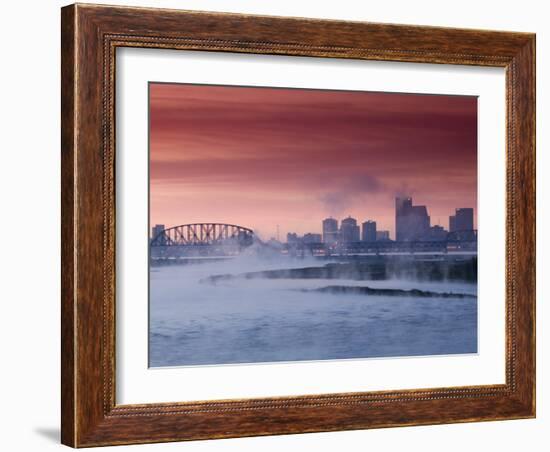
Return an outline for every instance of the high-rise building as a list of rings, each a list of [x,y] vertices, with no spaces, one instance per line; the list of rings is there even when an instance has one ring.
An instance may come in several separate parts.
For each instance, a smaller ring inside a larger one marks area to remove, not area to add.
[[[289,233],[291,232],[287,233],[287,243],[290,244],[296,244],[299,240],[298,235],[295,233]]]
[[[411,197],[404,197],[406,198],[396,197],[396,241],[409,241],[422,240],[428,236],[430,227],[430,218],[428,215],[426,206],[421,205],[417,206],[413,205]]]
[[[396,218],[395,222],[396,228],[395,230],[396,234],[396,241],[403,241],[406,236],[406,223],[405,218],[407,214],[412,208],[412,198],[408,197],[405,198],[397,197],[395,201],[395,214]]]
[[[302,239],[303,241],[303,243],[309,243],[307,244],[316,243],[320,243],[321,241],[321,234],[313,233],[305,233]]]
[[[429,233],[428,239],[434,241],[443,241],[447,239],[447,235],[448,233],[442,226],[438,225],[435,225],[430,228]]]
[[[376,231],[376,240],[379,241],[389,241],[390,239],[390,234],[388,230],[383,230],[379,231]]]
[[[377,238],[376,223],[377,222],[369,220],[362,223],[362,231],[361,240],[365,242],[372,242],[376,241]]]
[[[338,240],[339,231],[338,230],[338,220],[331,218],[327,218],[322,221],[323,241],[325,243],[336,243]]]
[[[359,242],[360,234],[360,228],[357,224],[357,220],[351,217],[346,218],[341,222],[340,235],[341,240],[346,243],[355,242]]]
[[[455,211],[455,215],[449,217],[449,232],[466,231],[471,231],[474,229],[473,224],[473,208],[456,208]]]
[[[151,235],[151,240],[153,240],[165,230],[165,225],[161,224],[157,224],[152,228]],[[162,242],[157,244],[162,244],[164,241],[164,236],[161,240],[161,241]]]

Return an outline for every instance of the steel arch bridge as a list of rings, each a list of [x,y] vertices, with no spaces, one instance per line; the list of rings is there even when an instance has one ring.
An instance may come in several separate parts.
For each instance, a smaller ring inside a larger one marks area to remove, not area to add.
[[[218,223],[194,223],[180,225],[165,229],[152,239],[150,243],[151,247],[219,247],[227,246],[234,247],[245,247],[253,244],[254,238],[254,234],[253,230],[239,225]]]

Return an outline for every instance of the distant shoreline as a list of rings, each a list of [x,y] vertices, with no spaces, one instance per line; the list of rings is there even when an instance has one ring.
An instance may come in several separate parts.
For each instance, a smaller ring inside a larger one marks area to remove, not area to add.
[[[474,299],[478,297],[472,294],[445,292],[438,292],[415,289],[406,290],[402,289],[373,288],[366,286],[353,286],[333,285],[315,289],[298,289],[302,292],[311,292],[326,293],[340,295],[356,295],[379,296],[404,297],[442,298],[456,298],[461,299],[470,298]]]
[[[287,268],[230,274],[223,274],[213,275],[205,278],[200,282],[215,284],[219,282],[238,279],[331,279],[365,281],[370,280],[413,279],[419,281],[452,281],[477,282],[477,257],[472,257],[464,260],[452,261],[421,261],[397,259],[375,259],[368,261],[357,261],[353,262],[329,263],[318,266],[310,266],[299,268]]]

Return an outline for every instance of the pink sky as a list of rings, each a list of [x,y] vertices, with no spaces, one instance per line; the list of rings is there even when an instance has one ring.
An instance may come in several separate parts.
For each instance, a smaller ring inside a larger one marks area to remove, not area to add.
[[[350,215],[360,222],[370,219],[377,221],[377,228],[394,234],[394,197],[399,194],[412,196],[414,203],[427,205],[432,223],[448,227],[448,217],[459,207],[477,207],[477,97],[291,89],[259,88],[151,83],[150,91],[150,224],[164,224],[168,227],[192,222],[217,222],[237,224],[251,228],[264,239],[275,237],[278,224],[282,239],[289,232],[321,232],[321,220],[329,215],[341,219]]]

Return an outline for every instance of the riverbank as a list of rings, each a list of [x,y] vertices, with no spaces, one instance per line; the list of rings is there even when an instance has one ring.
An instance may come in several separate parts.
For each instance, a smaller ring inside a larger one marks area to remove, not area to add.
[[[201,282],[215,284],[219,282],[237,279],[305,279],[354,280],[358,281],[398,279],[413,279],[419,281],[454,281],[477,282],[477,256],[464,259],[423,261],[410,259],[381,258],[365,260],[356,260],[348,262],[333,262],[317,266],[310,266],[299,268],[283,268],[239,273],[215,274],[201,280]]]

